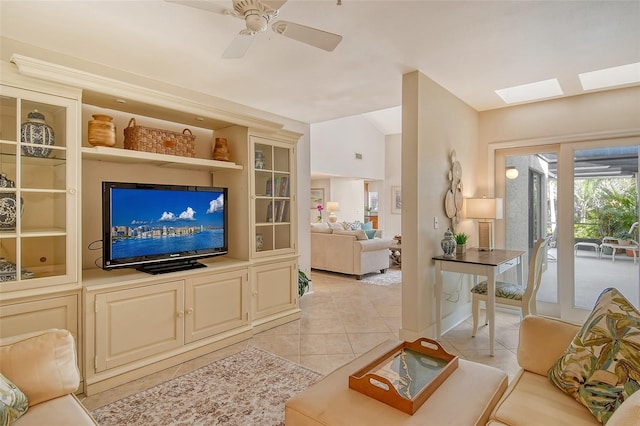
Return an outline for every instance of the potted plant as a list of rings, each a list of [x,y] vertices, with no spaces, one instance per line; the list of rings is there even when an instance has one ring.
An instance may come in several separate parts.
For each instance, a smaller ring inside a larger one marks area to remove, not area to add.
[[[466,251],[466,244],[469,238],[469,235],[464,233],[458,233],[454,235],[457,244],[456,249],[456,253],[461,254],[465,253]]]
[[[307,292],[309,288],[310,280],[302,270],[298,270],[298,291],[299,297],[301,297]]]

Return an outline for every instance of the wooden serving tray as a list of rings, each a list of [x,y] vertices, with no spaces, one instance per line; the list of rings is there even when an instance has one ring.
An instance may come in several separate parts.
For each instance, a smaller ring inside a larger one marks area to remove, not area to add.
[[[422,338],[412,342],[404,342],[397,346],[355,373],[349,376],[349,387],[353,389],[411,415],[415,413],[428,398],[446,379],[458,366],[458,357],[447,353],[439,343],[430,339]]]

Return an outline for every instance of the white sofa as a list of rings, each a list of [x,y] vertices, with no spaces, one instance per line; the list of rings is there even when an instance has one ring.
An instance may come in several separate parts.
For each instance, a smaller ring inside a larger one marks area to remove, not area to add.
[[[602,425],[587,408],[556,387],[547,377],[548,370],[563,353],[576,335],[581,326],[551,318],[538,316],[526,316],[522,322],[520,328],[520,339],[518,347],[518,362],[521,368],[492,412],[488,425],[497,426],[580,425]],[[606,424],[608,426],[625,426],[640,425],[640,390],[623,402]]]
[[[78,389],[80,382],[74,338],[68,330],[51,329],[45,331],[5,338],[0,343],[0,372],[20,389],[27,397],[29,404],[28,410],[11,425],[17,426],[38,425],[67,425],[71,426],[94,425],[98,424],[73,394]]]
[[[316,269],[352,275],[356,275],[356,279],[361,279],[363,275],[375,272],[385,273],[389,266],[389,248],[394,240],[381,238],[383,231],[376,231],[376,238],[368,239],[363,231],[348,231],[332,230],[320,232],[312,227],[311,238],[311,269]]]

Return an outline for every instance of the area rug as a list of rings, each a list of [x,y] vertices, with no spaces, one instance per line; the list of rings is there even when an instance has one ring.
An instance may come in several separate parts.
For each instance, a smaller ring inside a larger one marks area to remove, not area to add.
[[[120,425],[207,425],[244,426],[248,425],[277,426],[284,425],[284,407],[287,400],[322,378],[322,375],[290,361],[254,347],[250,348],[174,379],[90,412],[101,426]]]
[[[370,274],[363,277],[360,281],[366,283],[381,286],[386,286],[397,285],[401,284],[402,280],[402,271],[395,269],[388,269],[386,273],[382,274],[378,273]]]

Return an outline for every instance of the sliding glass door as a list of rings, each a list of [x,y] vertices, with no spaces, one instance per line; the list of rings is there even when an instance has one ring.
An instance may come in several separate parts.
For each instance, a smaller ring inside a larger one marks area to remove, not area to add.
[[[551,236],[550,246],[547,251],[542,282],[537,297],[538,312],[542,314],[556,316],[571,321],[581,322],[592,308],[598,296],[606,287],[617,287],[635,306],[640,306],[640,260],[634,246],[638,240],[638,181],[638,139],[558,144],[495,151],[496,196],[505,198],[505,218],[497,237],[502,240],[505,248],[529,252],[536,240],[545,236]],[[512,171],[507,179],[504,171],[516,168],[517,174]],[[602,246],[603,238],[613,243]]]

